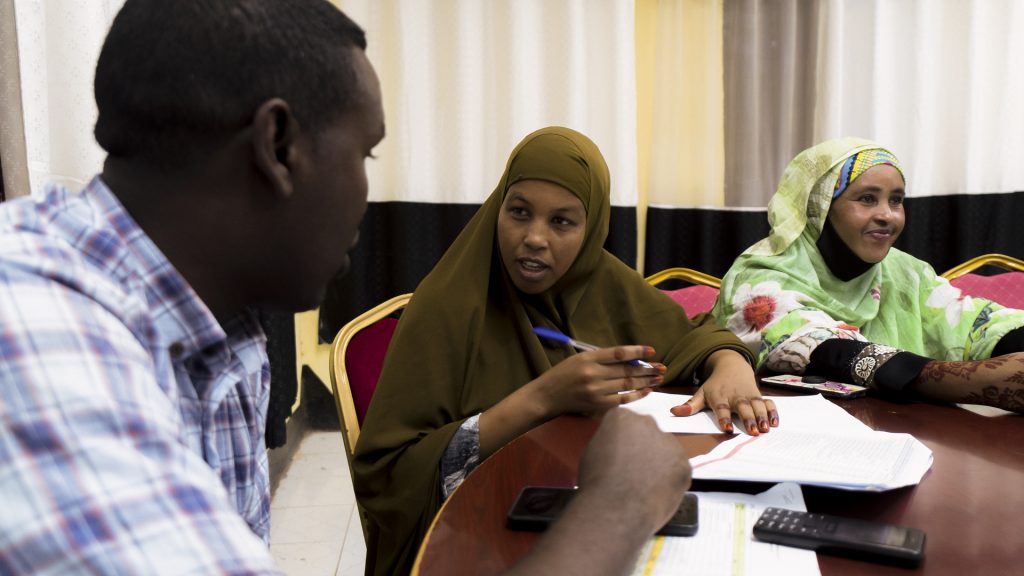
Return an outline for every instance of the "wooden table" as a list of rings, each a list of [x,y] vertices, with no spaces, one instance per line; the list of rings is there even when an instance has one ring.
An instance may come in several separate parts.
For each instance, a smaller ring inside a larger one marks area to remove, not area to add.
[[[925,573],[931,575],[1024,574],[1024,416],[985,417],[956,407],[918,403],[899,403],[870,397],[835,402],[875,430],[910,433],[934,451],[934,464],[918,486],[878,493],[854,492],[804,486],[803,493],[809,510],[922,528],[927,534],[924,563],[912,570],[823,555],[818,557],[822,575]],[[510,443],[479,466],[447,501],[422,544],[414,575],[494,574],[512,565],[531,548],[539,535],[505,529],[505,515],[523,485],[574,486],[578,462],[584,446],[597,428],[597,421],[577,416],[563,416],[535,429]],[[768,484],[695,480],[692,490],[758,493],[767,488]],[[676,435],[691,455],[705,454],[729,435]]]

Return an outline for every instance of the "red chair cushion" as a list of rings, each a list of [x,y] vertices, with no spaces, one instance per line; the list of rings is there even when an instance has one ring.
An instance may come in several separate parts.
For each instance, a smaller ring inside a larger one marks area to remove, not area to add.
[[[356,410],[358,423],[362,426],[367,410],[380,376],[385,355],[398,320],[394,318],[384,318],[356,333],[347,346],[345,356],[345,365]]]
[[[1011,308],[1024,309],[1024,272],[1014,272],[1002,273],[990,276],[983,276],[975,274],[966,274],[952,280],[951,284],[958,288],[966,295],[985,298]]]
[[[713,307],[719,292],[717,288],[701,285],[696,285],[674,290],[667,290],[663,292],[683,307],[688,316],[692,317],[702,313],[709,312]]]

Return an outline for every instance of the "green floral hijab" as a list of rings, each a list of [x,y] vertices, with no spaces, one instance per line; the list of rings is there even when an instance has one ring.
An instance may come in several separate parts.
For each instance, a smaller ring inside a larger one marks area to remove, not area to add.
[[[893,247],[885,258],[848,282],[834,276],[816,245],[824,225],[843,163],[855,154],[871,150],[889,151],[872,142],[857,138],[833,139],[801,152],[788,166],[768,207],[770,234],[743,253],[726,274],[712,314],[758,353],[758,365],[780,372],[802,373],[814,348],[828,338],[844,338],[881,343],[936,359],[959,360],[988,358],[999,339],[1012,329],[1024,325],[1024,312],[1006,309],[985,299],[965,297],[927,264]]]

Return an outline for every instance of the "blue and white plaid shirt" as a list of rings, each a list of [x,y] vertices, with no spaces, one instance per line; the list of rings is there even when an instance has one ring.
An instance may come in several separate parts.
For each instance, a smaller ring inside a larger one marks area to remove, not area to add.
[[[51,186],[43,198],[27,198],[0,204],[0,574],[115,574],[276,573],[269,551],[269,483],[263,432],[270,386],[264,333],[248,313],[222,327],[176,269],[134,221],[98,176],[80,194]]]

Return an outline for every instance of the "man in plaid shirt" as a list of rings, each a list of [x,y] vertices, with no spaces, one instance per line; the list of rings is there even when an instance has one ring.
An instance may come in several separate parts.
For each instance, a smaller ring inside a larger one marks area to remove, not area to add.
[[[262,306],[296,311],[318,306],[330,277],[348,267],[348,252],[355,244],[368,195],[364,162],[385,133],[378,80],[366,57],[364,32],[326,0],[128,0],[112,24],[97,64],[95,87],[99,115],[94,134],[109,155],[100,173],[79,193],[52,186],[40,195],[0,205],[0,536],[0,574],[276,573],[268,548],[269,496],[264,427],[270,381],[264,337],[250,310]]]

